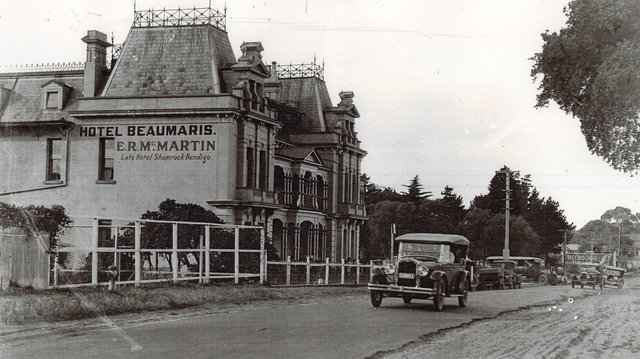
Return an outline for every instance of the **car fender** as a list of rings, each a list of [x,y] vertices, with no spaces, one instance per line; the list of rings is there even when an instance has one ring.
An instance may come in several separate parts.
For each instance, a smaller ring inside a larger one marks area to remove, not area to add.
[[[446,279],[446,273],[442,271],[436,271],[434,270],[428,278],[435,282],[439,280],[440,278],[445,277]],[[445,282],[446,284],[446,281]]]

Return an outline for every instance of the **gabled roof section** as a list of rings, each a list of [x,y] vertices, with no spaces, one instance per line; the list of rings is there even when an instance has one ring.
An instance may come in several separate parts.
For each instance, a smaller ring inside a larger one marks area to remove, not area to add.
[[[278,155],[295,161],[299,161],[311,163],[319,166],[323,166],[323,163],[319,156],[315,150],[315,148],[306,147],[293,147],[291,148],[282,148],[276,149],[276,155]]]
[[[103,92],[103,96],[147,96],[220,94],[222,90],[219,69],[233,65],[236,61],[226,32],[211,25],[198,25],[196,26],[175,26],[167,27],[131,28],[118,60]]]
[[[41,86],[42,88],[46,87],[50,85],[56,85],[61,87],[62,88],[71,88],[71,86],[70,86],[65,83],[61,81],[57,80],[52,80],[48,81],[42,85]]]

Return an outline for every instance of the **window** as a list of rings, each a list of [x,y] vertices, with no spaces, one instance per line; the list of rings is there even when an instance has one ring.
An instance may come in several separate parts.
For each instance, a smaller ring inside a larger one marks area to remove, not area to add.
[[[46,95],[46,109],[55,109],[59,108],[58,105],[59,104],[58,99],[58,92],[47,92]]]
[[[62,149],[62,140],[58,138],[54,139],[47,139],[47,158],[46,177],[46,181],[57,181],[61,180]]]
[[[114,177],[115,142],[114,138],[101,138],[99,145],[99,169],[98,180],[103,181],[112,181]]]
[[[255,170],[255,166],[254,151],[252,147],[247,147],[247,152],[246,156],[247,162],[247,187],[251,188],[254,184]]]
[[[266,167],[267,169],[266,162],[267,162],[266,157],[266,153],[263,149],[259,153],[259,188],[263,190],[266,190],[267,182],[267,172]]]

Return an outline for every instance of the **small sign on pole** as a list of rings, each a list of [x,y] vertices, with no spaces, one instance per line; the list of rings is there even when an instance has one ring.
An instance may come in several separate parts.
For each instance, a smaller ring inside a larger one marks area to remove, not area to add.
[[[390,231],[391,229],[391,234],[390,253],[390,261],[393,261],[394,245],[394,238],[397,232],[396,231],[396,225],[397,224],[393,223],[391,225]]]

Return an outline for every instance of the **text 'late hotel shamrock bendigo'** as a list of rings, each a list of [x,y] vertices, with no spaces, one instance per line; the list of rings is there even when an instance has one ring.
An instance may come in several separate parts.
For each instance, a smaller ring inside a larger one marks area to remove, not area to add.
[[[360,146],[354,123],[360,115],[353,102],[354,92],[342,90],[339,103],[334,107],[324,81],[324,67],[315,63],[290,65],[264,64],[261,42],[245,42],[240,45],[241,57],[235,57],[226,30],[226,13],[207,8],[186,12],[171,10],[134,11],[134,20],[124,45],[110,44],[104,32],[90,29],[81,40],[86,43],[86,63],[17,67],[0,73],[0,137],[2,153],[0,160],[0,202],[22,205],[63,205],[68,213],[113,218],[137,218],[168,198],[181,203],[195,203],[213,211],[227,223],[261,225],[282,258],[303,259],[308,256],[320,259],[360,258],[360,229],[366,219],[361,178],[361,162],[366,153]]]

